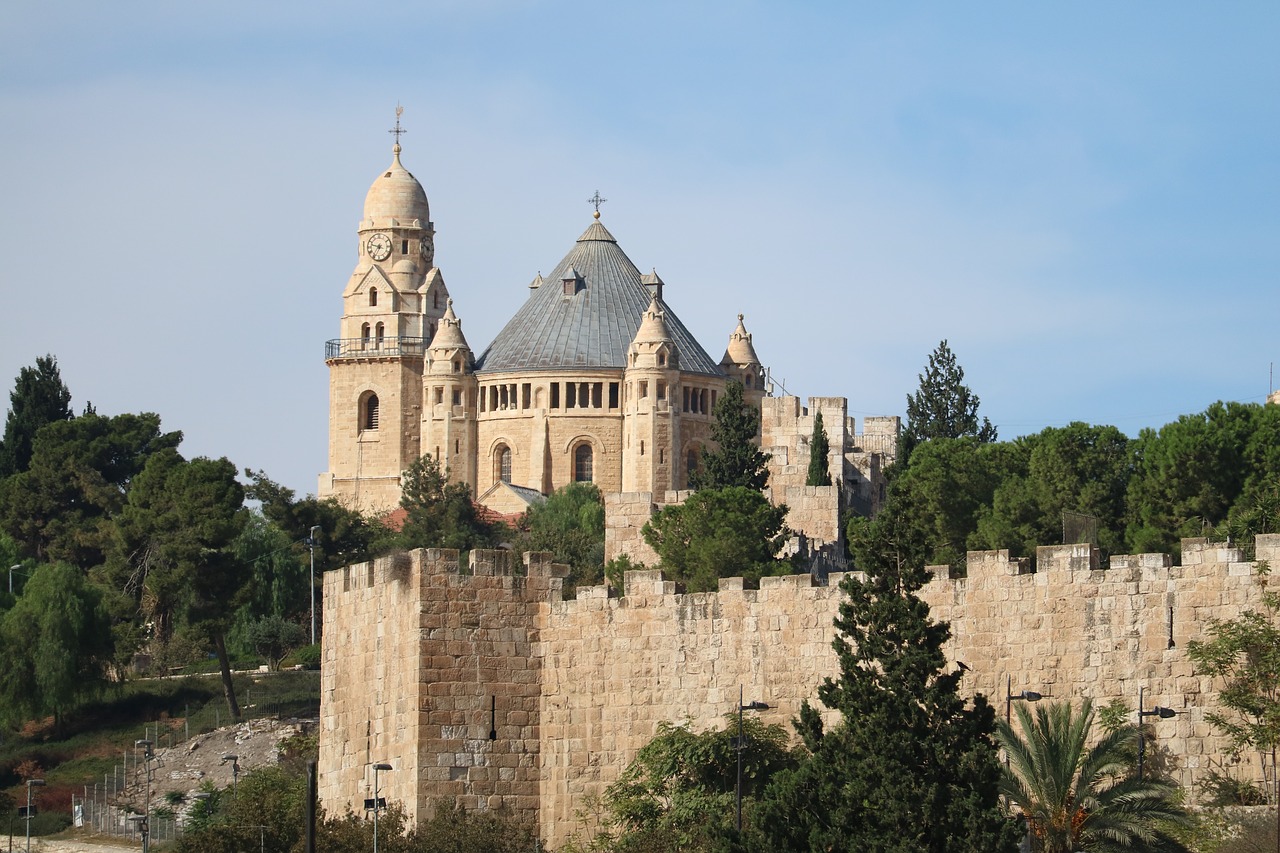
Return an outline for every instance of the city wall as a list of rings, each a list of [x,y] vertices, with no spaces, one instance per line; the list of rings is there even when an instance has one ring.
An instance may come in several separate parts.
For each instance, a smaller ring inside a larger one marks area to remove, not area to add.
[[[368,764],[385,760],[398,769],[382,774],[383,795],[419,816],[436,797],[458,797],[471,808],[504,806],[538,821],[543,839],[554,847],[575,832],[592,830],[580,818],[663,721],[688,721],[698,730],[719,725],[741,697],[770,704],[763,721],[786,724],[836,666],[832,623],[841,598],[838,573],[821,587],[807,575],[763,579],[758,590],[744,589],[740,579],[724,579],[717,593],[684,594],[655,571],[628,572],[621,596],[602,587],[580,588],[575,600],[559,601],[562,569],[533,554],[524,568],[504,564],[501,555],[474,554],[472,576],[458,574],[453,553],[431,550],[326,575],[320,795],[327,809],[340,811],[372,795]],[[964,578],[941,566],[922,594],[936,618],[952,621],[951,659],[970,668],[962,689],[986,694],[1002,710],[1008,677],[1014,694],[1030,689],[1060,699],[1122,700],[1135,709],[1139,687],[1145,688],[1147,704],[1173,707],[1179,715],[1156,725],[1148,758],[1186,785],[1230,764],[1224,744],[1204,719],[1216,705],[1218,685],[1194,672],[1186,653],[1189,640],[1203,636],[1210,619],[1230,619],[1260,600],[1260,580],[1238,550],[1185,539],[1181,566],[1164,555],[1117,556],[1103,569],[1090,545],[1039,548],[1035,572],[1003,551],[970,553]],[[1279,535],[1258,537],[1257,559],[1280,561]],[[1256,779],[1251,756],[1237,773]],[[492,739],[490,709],[496,700]]]

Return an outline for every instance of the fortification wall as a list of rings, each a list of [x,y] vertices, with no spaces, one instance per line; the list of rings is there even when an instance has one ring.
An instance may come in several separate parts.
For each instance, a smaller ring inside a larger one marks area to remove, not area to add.
[[[558,599],[567,567],[551,563],[546,555],[527,554],[522,573],[513,572],[510,552],[472,552],[467,575],[460,572],[457,551],[420,550],[328,573],[325,577],[319,788],[320,801],[332,814],[359,808],[373,793],[372,763],[388,762],[394,769],[380,773],[379,795],[402,805],[413,820],[425,815],[439,797],[471,809],[506,807],[529,820],[537,820],[542,773],[539,768],[540,630],[549,601]]]
[[[681,594],[657,572],[631,572],[620,597],[609,597],[605,587],[581,588],[575,601],[557,601],[559,585],[548,565],[531,562],[527,577],[450,575],[438,557],[414,555],[404,573],[394,561],[376,566],[373,586],[362,585],[368,570],[358,567],[326,576],[326,639],[321,751],[322,797],[327,808],[341,808],[368,795],[362,767],[380,759],[415,772],[388,774],[386,794],[421,812],[434,796],[460,796],[468,806],[508,805],[523,813],[537,812],[543,839],[557,845],[580,827],[578,819],[664,721],[689,721],[697,730],[713,727],[743,699],[768,702],[764,722],[787,723],[837,666],[832,646],[841,575],[831,575],[830,586],[815,586],[809,575],[762,579],[760,590],[744,590],[740,579],[726,579],[716,593]],[[949,656],[970,668],[962,689],[987,694],[1000,709],[1009,676],[1014,694],[1028,688],[1061,699],[1122,700],[1135,709],[1139,686],[1146,689],[1146,702],[1176,708],[1178,717],[1155,723],[1147,757],[1189,787],[1209,770],[1227,765],[1226,746],[1204,719],[1216,706],[1218,685],[1194,672],[1185,651],[1213,619],[1229,619],[1259,602],[1262,587],[1253,567],[1236,550],[1185,539],[1181,567],[1164,555],[1119,556],[1103,571],[1091,546],[1039,548],[1036,573],[1004,551],[971,553],[965,578],[943,567],[921,593],[936,618],[952,622]],[[1258,538],[1257,559],[1280,561],[1279,535]],[[497,741],[487,741],[487,696],[498,696]],[[416,651],[419,665],[387,659]],[[397,699],[407,689],[420,697],[418,706]],[[1254,779],[1257,768],[1246,765],[1240,775]]]

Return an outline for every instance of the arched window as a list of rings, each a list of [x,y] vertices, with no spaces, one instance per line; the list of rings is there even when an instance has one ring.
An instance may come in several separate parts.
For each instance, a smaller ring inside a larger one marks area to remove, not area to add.
[[[380,322],[376,324],[375,335],[375,345],[380,348],[382,345],[384,337],[384,324]]]
[[[507,483],[512,483],[512,454],[510,449],[505,445],[499,445],[495,452],[494,458],[495,468],[495,480]]]
[[[376,288],[370,288],[369,293],[369,306],[376,307],[378,303],[378,293]]]
[[[589,443],[584,442],[575,449],[574,456],[574,479],[578,482],[592,482],[593,476],[593,449]]]
[[[361,347],[362,349],[366,348],[370,341],[371,333],[371,329],[369,323],[363,323],[361,329]]]
[[[360,417],[360,426],[361,430],[377,430],[379,427],[379,401],[376,394],[369,393],[364,400]]]
[[[692,448],[687,451],[686,468],[686,485],[689,489],[693,487],[692,481],[697,469],[698,457],[698,453],[696,449]]]

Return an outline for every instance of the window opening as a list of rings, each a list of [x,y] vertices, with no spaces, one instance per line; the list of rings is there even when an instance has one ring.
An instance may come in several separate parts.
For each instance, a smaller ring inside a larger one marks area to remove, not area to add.
[[[615,382],[611,382],[609,385],[609,409],[617,409],[619,406],[619,383]]]
[[[370,393],[365,401],[363,417],[362,429],[367,430],[377,430],[379,427],[379,401],[377,395]]]
[[[593,450],[590,444],[584,442],[576,448],[574,457],[575,469],[575,482],[591,482],[593,478]]]
[[[512,469],[511,452],[509,448],[504,445],[500,445],[497,450],[496,454],[496,479],[502,482],[508,483],[512,483]]]
[[[378,293],[376,288],[371,288],[369,292],[369,307],[376,307],[378,303]]]

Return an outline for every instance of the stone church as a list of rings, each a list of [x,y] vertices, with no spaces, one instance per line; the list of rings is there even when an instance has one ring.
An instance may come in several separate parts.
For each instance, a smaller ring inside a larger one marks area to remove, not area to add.
[[[712,357],[673,312],[657,272],[641,273],[600,219],[598,194],[594,218],[548,275],[535,277],[507,324],[482,352],[472,349],[435,257],[435,231],[424,187],[402,163],[398,141],[390,165],[375,177],[366,196],[358,230],[358,259],[343,294],[339,338],[327,341],[325,358],[330,371],[329,469],[320,476],[318,493],[365,512],[384,513],[399,505],[401,473],[423,454],[433,454],[454,481],[467,482],[478,502],[501,514],[519,512],[542,496],[575,481],[594,482],[606,496],[644,495],[643,508],[679,499],[709,442],[713,408],[730,380],[741,381],[749,404],[762,408],[761,445],[773,455],[770,474],[775,499],[793,507],[793,526],[819,542],[839,539],[839,506],[873,510],[880,472],[895,452],[899,418],[866,418],[866,438],[857,435],[843,398],[813,398],[807,408],[791,397],[774,397],[740,313],[719,361]],[[832,447],[829,462],[834,487],[815,504],[818,521],[806,523],[804,483],[813,418],[821,410]]]

